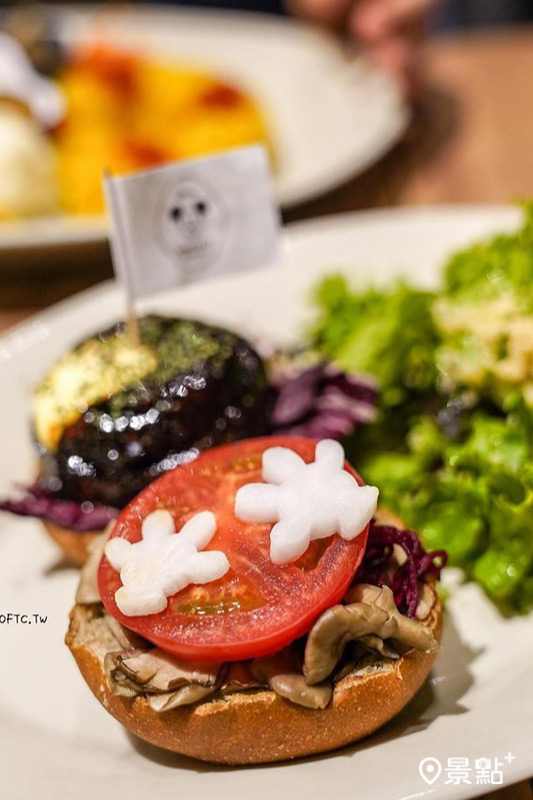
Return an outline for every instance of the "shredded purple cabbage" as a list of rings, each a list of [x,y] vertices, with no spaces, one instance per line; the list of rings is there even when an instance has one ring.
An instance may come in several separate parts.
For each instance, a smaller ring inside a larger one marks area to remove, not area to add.
[[[355,583],[367,583],[379,586],[385,585],[391,587],[396,605],[400,611],[410,617],[414,617],[420,598],[419,582],[427,575],[439,580],[442,568],[446,565],[448,556],[444,550],[426,552],[416,533],[410,530],[402,530],[390,525],[379,525],[373,520],[370,527],[364,558],[355,576]],[[391,570],[390,561],[394,544],[400,545],[407,557],[405,563]]]
[[[296,370],[292,368],[277,375],[275,382],[278,393],[276,398],[271,416],[271,422],[275,433],[307,436],[313,438],[341,438],[348,435],[358,426],[370,423],[375,419],[377,411],[377,386],[371,378],[361,375],[348,375],[327,361],[322,361],[308,368]]]
[[[114,507],[95,504],[89,501],[82,503],[58,498],[37,482],[31,486],[23,488],[24,494],[17,500],[8,499],[0,500],[0,510],[7,511],[22,516],[29,516],[48,520],[63,527],[80,532],[92,530],[103,530],[111,520],[116,518],[120,512]]]

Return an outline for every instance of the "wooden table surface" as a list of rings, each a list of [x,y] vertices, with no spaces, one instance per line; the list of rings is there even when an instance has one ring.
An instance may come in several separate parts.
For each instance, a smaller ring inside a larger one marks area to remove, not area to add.
[[[468,35],[428,42],[424,72],[428,89],[415,110],[412,124],[403,141],[389,154],[361,176],[321,199],[302,206],[286,215],[286,222],[343,211],[392,205],[497,202],[503,203],[533,195],[533,27],[519,30]],[[15,254],[12,260],[3,258],[0,273],[0,330],[4,330],[40,308],[112,274],[107,247],[99,245],[88,251],[66,250],[49,258],[32,255],[30,264],[24,254]],[[485,795],[485,800],[533,800],[533,793],[529,781]]]

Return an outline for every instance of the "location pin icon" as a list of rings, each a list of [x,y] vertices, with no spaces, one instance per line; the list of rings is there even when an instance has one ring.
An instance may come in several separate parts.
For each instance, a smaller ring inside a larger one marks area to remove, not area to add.
[[[422,778],[430,785],[436,781],[441,773],[442,769],[440,762],[435,758],[429,757],[422,760],[419,766],[419,771]]]

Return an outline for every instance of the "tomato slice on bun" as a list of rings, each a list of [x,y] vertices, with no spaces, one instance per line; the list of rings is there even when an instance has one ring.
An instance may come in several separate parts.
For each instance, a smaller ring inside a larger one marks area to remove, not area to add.
[[[273,564],[269,557],[271,524],[244,523],[234,513],[235,493],[244,484],[261,481],[262,454],[266,449],[277,446],[291,448],[308,463],[314,461],[316,441],[300,437],[275,436],[249,440],[204,451],[195,461],[170,471],[146,488],[122,511],[111,537],[122,537],[133,543],[140,541],[142,520],[160,507],[171,512],[178,531],[196,512],[207,510],[216,514],[217,530],[206,550],[222,550],[229,559],[230,569],[221,579],[202,585],[190,585],[168,599],[168,605],[162,612],[141,616],[124,616],[115,603],[115,593],[121,586],[120,576],[104,555],[99,567],[98,581],[101,598],[108,612],[124,625],[169,653],[188,661],[216,662],[242,660],[276,652],[307,632],[322,611],[338,602],[344,595],[362,559],[365,550],[368,528],[349,542],[335,534],[327,539],[312,541],[304,554],[295,562],[280,566]],[[356,472],[346,463],[344,468],[363,484]]]

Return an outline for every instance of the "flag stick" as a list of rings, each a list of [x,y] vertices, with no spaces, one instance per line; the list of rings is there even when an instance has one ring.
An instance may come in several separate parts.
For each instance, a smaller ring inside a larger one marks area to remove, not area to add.
[[[140,334],[137,314],[133,303],[129,303],[127,309],[127,334],[133,347],[138,347],[140,344]]]
[[[130,272],[128,261],[128,250],[123,227],[116,222],[121,218],[117,212],[119,200],[115,191],[115,187],[109,169],[104,169],[103,176],[104,192],[110,215],[110,244],[113,266],[115,274],[119,279],[126,293],[126,318],[127,334],[133,347],[139,346],[141,341],[137,314],[135,308],[134,297],[129,278]]]

